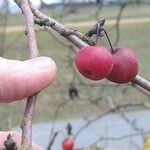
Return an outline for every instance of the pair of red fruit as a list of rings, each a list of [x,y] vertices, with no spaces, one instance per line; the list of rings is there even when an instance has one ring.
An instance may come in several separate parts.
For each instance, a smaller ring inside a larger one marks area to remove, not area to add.
[[[78,70],[83,76],[89,79],[94,80],[100,80],[106,78],[111,81],[113,82],[122,84],[125,83],[132,81],[134,79],[138,72],[138,61],[134,51],[128,48],[113,48],[113,51],[109,51],[107,48],[96,46],[88,46],[81,48],[78,52],[75,58],[75,63]]]

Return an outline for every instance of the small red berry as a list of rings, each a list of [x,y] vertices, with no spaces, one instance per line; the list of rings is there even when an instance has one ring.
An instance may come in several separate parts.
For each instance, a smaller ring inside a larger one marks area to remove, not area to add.
[[[138,72],[138,60],[133,50],[132,50],[128,48],[114,48],[114,53],[112,54],[113,62],[114,65],[112,70],[108,77],[106,78],[109,80],[113,82],[122,84],[125,83],[132,81],[136,76]]]
[[[81,48],[78,52],[75,58],[75,63],[78,70],[83,76],[89,79],[94,80],[100,80],[107,77],[111,71],[113,67],[112,55],[111,54],[107,49],[103,47],[93,46],[88,46]]]
[[[73,150],[74,144],[74,140],[71,138],[65,138],[62,143],[63,150]]]

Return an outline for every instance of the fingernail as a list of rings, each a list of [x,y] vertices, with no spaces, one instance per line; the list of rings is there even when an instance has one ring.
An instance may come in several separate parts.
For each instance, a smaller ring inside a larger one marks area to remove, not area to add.
[[[47,57],[38,57],[33,59],[27,60],[29,63],[30,66],[31,64],[30,68],[32,65],[32,67],[40,69],[45,69],[51,67],[54,62],[51,58]]]

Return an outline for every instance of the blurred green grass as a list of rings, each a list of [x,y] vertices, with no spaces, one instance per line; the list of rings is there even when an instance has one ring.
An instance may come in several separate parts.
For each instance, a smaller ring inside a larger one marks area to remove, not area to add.
[[[49,16],[51,16],[55,18],[57,18],[57,20],[61,20],[63,22],[73,22],[84,21],[93,20],[97,20],[96,15],[98,11],[99,8],[95,5],[91,5],[82,7],[81,6],[77,7],[74,6],[70,7],[65,7],[65,9],[60,8],[55,8],[42,9],[42,13],[43,12]],[[141,4],[142,5],[128,5],[124,10],[122,16],[122,18],[133,18],[146,17],[150,17],[150,6]],[[119,10],[119,6],[104,6],[99,12],[99,17],[102,18],[110,19],[114,19],[117,17]],[[7,24],[9,25],[7,26],[14,25],[24,25],[25,21],[24,17],[22,17],[22,14],[8,14],[7,16],[8,20]],[[2,15],[0,15],[0,18],[4,16]]]
[[[100,85],[99,86],[91,87],[81,86],[78,81],[75,81],[77,85],[76,86],[79,90],[80,99],[70,100],[68,93],[69,84],[73,82],[73,71],[69,66],[67,62],[69,53],[70,50],[55,39],[45,31],[38,31],[37,34],[38,43],[41,56],[46,56],[50,57],[55,60],[58,68],[57,78],[51,87],[49,87],[40,93],[38,97],[38,100],[34,118],[34,122],[39,122],[48,121],[52,120],[57,106],[64,101],[69,101],[66,106],[63,106],[60,110],[57,118],[60,119],[76,118],[86,116],[91,116],[99,113],[109,108],[106,101],[102,102],[98,105],[92,105],[90,101],[87,100],[90,96],[90,100],[94,99],[101,96],[105,96],[109,95],[118,104],[130,102],[142,102],[149,104],[149,99],[141,93],[135,89],[129,86],[125,94],[122,93],[122,91],[126,86],[122,86],[118,88],[106,87],[101,86],[101,84],[109,82],[105,80],[94,83]],[[131,47],[130,48],[134,49],[138,57],[140,67],[139,74],[145,78],[150,79],[149,69],[150,53],[150,28],[149,23],[142,23],[138,24],[129,24],[120,26],[121,34],[119,46]],[[23,33],[18,32],[16,33],[8,33],[6,36],[5,51],[4,56],[5,58],[14,59],[24,60],[29,58],[26,41],[25,37]],[[0,121],[1,119],[0,126],[3,129],[8,129],[8,122],[10,122],[10,116],[12,126],[19,125],[23,114],[25,101],[8,104],[0,104]],[[116,34],[114,29],[110,30],[111,26],[107,27],[112,41],[113,43]],[[143,8],[139,7],[140,10],[141,8],[142,16],[146,16],[143,12],[148,15],[147,11],[149,10],[147,6]],[[99,42],[99,44],[105,46],[109,46],[104,37]],[[77,28],[84,33],[89,29],[87,27]],[[89,81],[82,77],[82,81],[86,83],[92,83],[94,82]],[[75,54],[71,51],[72,62]],[[18,16],[14,16],[16,21],[20,19],[22,20],[22,17],[18,19]],[[114,14],[116,9],[116,8],[111,8],[111,12],[114,9]],[[75,76],[80,76],[76,71]],[[133,14],[129,16],[136,15],[132,10]],[[15,24],[19,24],[19,22],[15,22]],[[12,25],[14,20],[12,20],[11,25]],[[106,11],[105,13],[111,14]],[[110,10],[107,7],[106,10]],[[130,13],[126,10],[126,12],[130,14]]]

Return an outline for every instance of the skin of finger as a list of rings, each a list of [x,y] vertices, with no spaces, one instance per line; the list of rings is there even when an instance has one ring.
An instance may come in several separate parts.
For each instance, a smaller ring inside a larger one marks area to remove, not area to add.
[[[4,146],[4,142],[7,138],[8,134],[10,134],[11,135],[13,140],[16,142],[18,148],[19,146],[20,148],[21,138],[21,134],[11,131],[6,131],[8,132],[0,132],[0,150],[6,148]],[[45,149],[41,147],[34,143],[32,143],[32,150],[45,150]]]
[[[56,76],[57,68],[55,62],[51,59],[47,57],[43,57],[29,61],[27,61],[21,62],[23,61],[10,60],[6,60],[6,61],[2,58],[0,61],[2,65],[0,65],[0,71],[1,69],[0,76],[0,102],[8,103],[11,102],[18,100],[20,100],[26,97],[33,95],[33,94],[38,92],[47,87],[52,83]],[[43,62],[48,64],[44,65],[42,64]],[[40,60],[39,62],[39,59],[42,59],[42,61]]]

